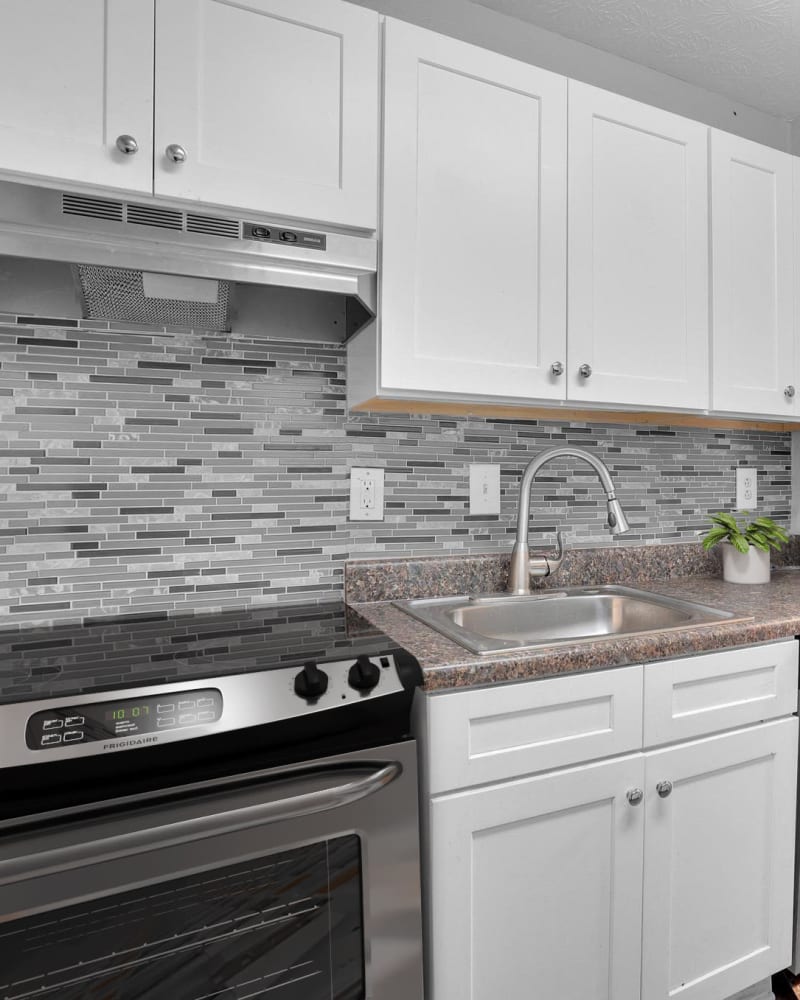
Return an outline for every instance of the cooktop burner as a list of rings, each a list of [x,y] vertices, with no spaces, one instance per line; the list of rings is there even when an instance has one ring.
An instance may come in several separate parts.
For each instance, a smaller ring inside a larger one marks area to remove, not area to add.
[[[0,631],[0,704],[39,698],[110,690],[126,686],[150,685],[218,675],[267,670],[366,654],[392,643],[341,601],[315,604],[274,605],[219,613],[170,616],[160,613],[89,619],[79,623],[42,628]]]

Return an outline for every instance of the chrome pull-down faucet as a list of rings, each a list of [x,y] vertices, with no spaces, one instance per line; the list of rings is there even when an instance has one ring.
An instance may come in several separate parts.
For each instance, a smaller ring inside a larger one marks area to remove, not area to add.
[[[531,484],[538,473],[546,463],[562,457],[571,457],[581,459],[587,463],[595,470],[606,494],[608,527],[616,535],[631,530],[626,517],[616,495],[609,471],[602,461],[583,449],[566,446],[548,449],[534,458],[526,468],[521,480],[516,538],[512,553],[507,590],[511,593],[519,595],[530,594],[530,578],[547,576],[558,570],[564,558],[564,546],[562,532],[557,532],[557,547],[553,556],[530,557],[528,537],[529,528]]]

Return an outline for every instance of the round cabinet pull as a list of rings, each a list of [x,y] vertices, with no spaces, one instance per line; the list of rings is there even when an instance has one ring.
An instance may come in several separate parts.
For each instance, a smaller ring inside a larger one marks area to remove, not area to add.
[[[662,798],[667,798],[671,793],[673,789],[673,783],[668,780],[657,782],[656,788],[658,795]]]
[[[582,378],[587,379],[591,377],[592,373],[592,367],[588,364],[582,364],[578,370],[579,374]]]
[[[796,390],[794,385],[788,385],[784,390],[784,394],[787,399],[791,399],[796,395]]]
[[[638,788],[633,788],[626,793],[626,797],[629,804],[634,806],[639,804],[642,800],[644,796],[642,789]]]
[[[167,158],[174,163],[181,163],[187,160],[187,152],[180,144],[171,144],[166,147],[165,154]]]
[[[554,376],[561,376],[564,371],[564,365],[559,361],[555,362],[551,365],[551,374]]]
[[[138,150],[138,143],[133,136],[126,134],[122,134],[116,138],[116,148],[125,155],[134,155]]]

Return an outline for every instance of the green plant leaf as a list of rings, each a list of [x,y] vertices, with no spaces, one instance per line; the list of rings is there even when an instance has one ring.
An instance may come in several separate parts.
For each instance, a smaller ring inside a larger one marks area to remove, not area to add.
[[[739,527],[737,522],[733,515],[723,512],[718,512],[717,514],[710,516],[712,521],[726,528],[732,532],[739,532]]]
[[[705,550],[708,550],[722,541],[728,536],[727,530],[721,527],[716,527],[711,529],[703,539],[702,544]]]
[[[737,532],[737,534],[731,536],[730,541],[739,552],[746,554],[750,547],[748,541],[742,534]]]

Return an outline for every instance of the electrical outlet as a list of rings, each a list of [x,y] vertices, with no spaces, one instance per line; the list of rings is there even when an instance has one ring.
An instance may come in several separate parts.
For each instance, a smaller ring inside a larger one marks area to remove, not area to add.
[[[740,511],[753,511],[757,505],[757,469],[750,467],[736,467],[736,508]]]
[[[500,466],[491,464],[470,464],[469,469],[469,509],[471,515],[491,515],[500,514]]]
[[[352,468],[350,472],[350,513],[349,517],[351,521],[372,520],[381,521],[384,517],[384,470],[380,468]]]

